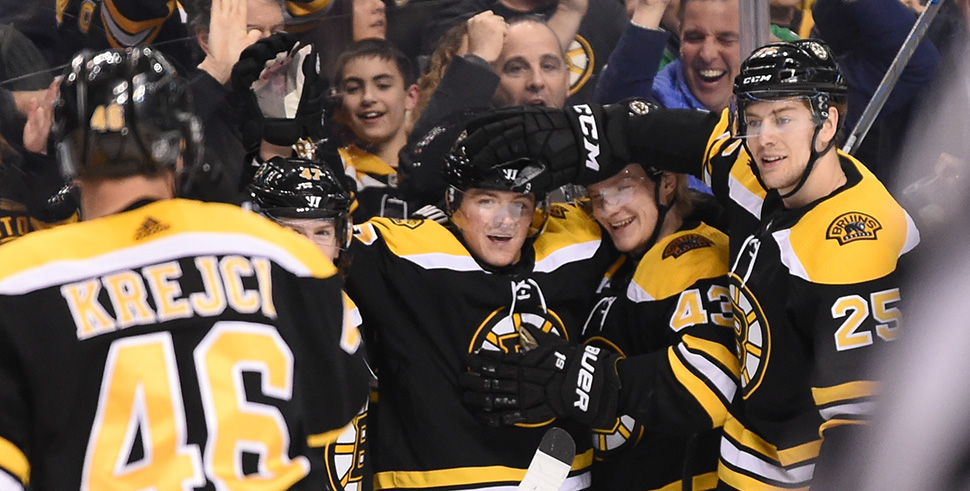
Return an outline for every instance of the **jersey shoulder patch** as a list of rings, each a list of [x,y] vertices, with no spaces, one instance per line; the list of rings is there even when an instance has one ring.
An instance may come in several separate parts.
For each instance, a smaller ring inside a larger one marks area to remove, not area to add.
[[[782,261],[794,275],[815,283],[828,284],[850,284],[873,280],[887,275],[895,270],[898,258],[919,244],[919,234],[912,219],[871,172],[856,160],[849,158],[863,176],[858,184],[819,204],[790,229],[779,231],[773,234],[781,249]]]
[[[725,276],[728,270],[728,239],[726,235],[714,228],[702,223],[692,229],[679,231],[666,237],[653,246],[641,259],[637,266],[628,294],[631,300],[640,301],[661,300],[678,294],[700,280]]]

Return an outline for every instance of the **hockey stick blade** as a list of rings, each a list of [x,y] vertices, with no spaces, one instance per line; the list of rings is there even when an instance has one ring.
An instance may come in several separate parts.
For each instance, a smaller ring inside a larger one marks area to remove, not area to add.
[[[554,426],[545,433],[524,477],[516,490],[521,491],[558,491],[568,476],[575,453],[575,444],[571,436],[564,430]]]

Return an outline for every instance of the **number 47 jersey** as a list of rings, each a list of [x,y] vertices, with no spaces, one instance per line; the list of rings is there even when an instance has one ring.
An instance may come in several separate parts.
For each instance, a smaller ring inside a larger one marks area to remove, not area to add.
[[[318,448],[331,442],[364,404],[367,393],[366,370],[357,329],[344,321],[339,279],[332,264],[309,242],[257,216],[231,206],[166,199],[111,216],[32,234],[0,248],[0,489],[170,489],[325,489],[327,471]]]

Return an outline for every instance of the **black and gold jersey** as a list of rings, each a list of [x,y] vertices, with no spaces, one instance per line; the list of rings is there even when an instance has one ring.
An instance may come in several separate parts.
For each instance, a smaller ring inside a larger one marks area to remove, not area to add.
[[[730,288],[740,360],[740,386],[724,429],[718,478],[726,485],[736,489],[799,489],[808,487],[827,432],[836,427],[866,423],[877,388],[876,377],[866,373],[867,361],[895,337],[901,319],[899,282],[895,273],[898,261],[920,241],[913,221],[866,166],[844,153],[837,154],[848,181],[831,194],[799,209],[785,209],[777,192],[767,191],[751,168],[751,159],[741,142],[728,136],[729,123],[725,114],[712,135],[705,159],[704,177],[730,214]]]
[[[522,258],[515,266],[494,272],[481,267],[453,231],[433,221],[376,218],[356,227],[347,281],[348,294],[356,301],[369,333],[376,340],[368,347],[380,381],[378,400],[369,413],[369,442],[377,490],[396,489],[514,489],[523,477],[547,427],[515,427],[493,428],[480,424],[463,404],[458,378],[466,366],[465,355],[476,350],[518,350],[519,328],[524,322],[572,340],[578,340],[598,282],[617,253],[601,238],[599,226],[581,211],[570,206],[553,205],[544,233],[524,246]],[[554,422],[570,431],[577,443],[577,454],[563,490],[587,489],[592,454],[587,431],[568,421]]]
[[[27,209],[23,204],[4,198],[0,198],[0,245],[8,242],[34,231],[47,229],[59,225],[76,222],[77,216],[73,216],[63,221],[50,223],[31,216]]]
[[[181,0],[57,0],[55,10],[58,29],[72,41],[81,44],[75,49],[83,47],[94,50],[99,50],[147,45],[155,45],[168,56],[184,67],[193,66],[191,51],[194,37],[187,25],[190,15],[199,15],[191,11],[192,7],[210,8],[211,1],[196,2]],[[328,9],[332,0],[287,0],[282,3],[285,24],[299,24],[319,20]]]
[[[628,357],[618,364],[622,387],[618,420],[613,429],[596,431],[593,437],[597,454],[593,469],[594,488],[604,490],[713,489],[716,484],[720,431],[737,388],[738,367],[727,278],[728,238],[721,232],[701,222],[688,222],[676,232],[661,239],[636,262],[624,257],[608,274],[599,291],[600,297],[585,326],[586,343],[609,347]]]
[[[326,465],[311,448],[326,446],[365,403],[367,383],[359,332],[344,322],[339,278],[334,267],[310,242],[258,216],[227,205],[165,199],[110,216],[32,233],[0,248],[0,469],[33,489],[247,488],[263,490],[324,489],[327,477]]]
[[[328,464],[329,484],[330,491],[371,491],[373,478],[368,449],[369,443],[367,417],[370,400],[363,408],[341,431],[335,440],[324,448],[325,458]],[[359,310],[354,302],[344,293],[344,314],[346,323],[356,329],[362,329],[362,320]],[[372,391],[376,384],[376,377],[368,366]]]

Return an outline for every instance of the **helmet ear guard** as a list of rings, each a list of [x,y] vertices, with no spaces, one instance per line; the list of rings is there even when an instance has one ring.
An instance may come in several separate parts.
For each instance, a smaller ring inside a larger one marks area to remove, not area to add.
[[[122,177],[134,175],[156,175],[168,170],[177,171],[180,158],[185,169],[201,161],[202,147],[202,127],[193,113],[191,100],[185,83],[165,57],[150,47],[138,47],[97,52],[83,51],[74,57],[60,81],[58,98],[55,103],[52,129],[63,174],[67,177]]]

